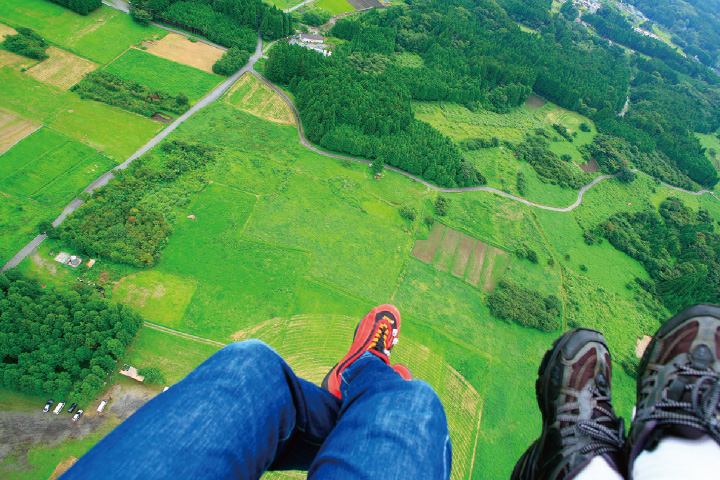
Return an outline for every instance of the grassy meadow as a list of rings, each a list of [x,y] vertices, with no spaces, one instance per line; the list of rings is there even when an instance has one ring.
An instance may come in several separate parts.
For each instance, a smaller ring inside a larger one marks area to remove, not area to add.
[[[76,54],[101,64],[107,64],[132,45],[138,45],[146,40],[163,38],[167,31],[154,27],[143,27],[136,23],[126,14],[104,5],[86,16],[79,15],[59,5],[43,0],[24,0],[20,2],[13,0],[0,0],[0,22],[13,26],[22,26],[31,28],[42,34],[47,40]]]
[[[313,4],[319,8],[329,11],[333,15],[337,15],[342,13],[351,12],[355,10],[353,6],[345,0],[319,0]]]
[[[138,82],[151,88],[163,91],[174,96],[182,92],[193,102],[197,101],[221,82],[223,78],[217,75],[206,72],[199,69],[168,60],[132,47],[125,52],[102,70],[126,80]]]

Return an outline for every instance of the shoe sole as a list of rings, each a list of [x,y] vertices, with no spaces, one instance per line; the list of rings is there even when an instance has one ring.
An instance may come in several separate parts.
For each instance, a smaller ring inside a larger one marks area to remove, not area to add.
[[[384,304],[374,308],[364,316],[356,329],[353,339],[353,343],[349,351],[330,371],[325,377],[321,385],[340,399],[340,375],[343,370],[368,350],[368,345],[372,342],[373,334],[367,334],[361,344],[356,344],[356,336],[363,323],[372,319],[373,325],[369,332],[373,332],[377,329],[377,325],[382,319],[372,318],[382,311],[389,311],[395,318],[395,328],[399,334],[401,323],[401,314],[394,305]]]
[[[603,344],[607,350],[607,343],[599,331],[586,328],[576,328],[567,332],[554,341],[552,347],[545,353],[538,369],[538,377],[536,381],[536,395],[543,418],[543,427],[541,437],[534,442],[523,455],[516,465],[511,476],[511,480],[532,480],[534,471],[525,472],[525,469],[535,464],[545,439],[545,433],[549,427],[547,420],[549,411],[551,407],[550,403],[555,399],[548,399],[547,391],[550,387],[549,383],[552,376],[548,366],[555,364],[560,354],[568,360],[574,357],[583,346],[589,342],[593,341]]]

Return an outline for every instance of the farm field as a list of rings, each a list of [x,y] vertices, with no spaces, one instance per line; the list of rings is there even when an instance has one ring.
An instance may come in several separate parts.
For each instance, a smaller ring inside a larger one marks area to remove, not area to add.
[[[49,86],[25,74],[5,68],[0,70],[0,82],[4,86],[0,91],[0,107],[35,124],[48,126],[97,150],[119,163],[123,161],[156,134],[163,126],[151,120],[98,102],[80,99],[76,94]]]
[[[222,49],[197,41],[193,42],[188,37],[174,33],[169,33],[164,37],[158,41],[145,42],[143,45],[148,47],[146,51],[160,57],[179,63],[193,67],[212,73],[212,65],[223,56],[224,52]]]
[[[56,47],[50,46],[47,51],[49,58],[39,63],[25,72],[27,74],[40,81],[57,87],[62,89],[67,90],[84,78],[85,75],[97,68],[97,64]]]
[[[0,155],[12,147],[16,143],[39,128],[39,125],[29,121],[14,113],[0,108]]]
[[[319,0],[313,4],[319,8],[329,11],[333,15],[337,15],[343,13],[355,11],[355,7],[345,0]]]
[[[166,92],[174,96],[182,92],[189,97],[191,102],[195,102],[205,95],[222,81],[222,77],[148,53],[138,49],[130,48],[102,70],[129,81],[134,81],[152,88]]]
[[[251,73],[246,73],[240,79],[227,93],[224,98],[227,103],[236,107],[241,110],[273,122],[294,125],[295,120],[289,105],[266,85]]]
[[[85,17],[62,7],[44,0],[24,0],[20,2],[13,0],[0,0],[0,22],[13,26],[22,26],[32,28],[54,43],[70,51],[100,64],[106,64],[119,55],[130,46],[138,44],[146,40],[163,38],[167,31],[154,27],[143,27],[133,21],[128,15],[104,5]]]
[[[720,133],[716,132],[712,134],[704,134],[694,133],[699,140],[703,148],[707,149],[706,154],[713,162],[718,169],[720,169],[720,139],[716,136],[720,134]],[[710,155],[710,149],[713,149],[716,153],[714,157]]]

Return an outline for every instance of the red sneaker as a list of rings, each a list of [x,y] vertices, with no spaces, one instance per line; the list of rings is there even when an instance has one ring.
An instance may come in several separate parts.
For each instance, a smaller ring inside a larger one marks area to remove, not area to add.
[[[400,313],[394,305],[384,304],[373,308],[361,321],[355,331],[353,342],[347,354],[331,369],[322,382],[322,387],[337,397],[341,399],[340,387],[341,379],[341,373],[364,353],[368,351],[375,355],[388,364],[391,349],[397,343],[401,320]]]
[[[404,365],[400,364],[394,364],[396,365],[392,365],[393,370],[399,374],[403,379],[407,380],[411,380],[414,378],[413,377],[408,367]]]

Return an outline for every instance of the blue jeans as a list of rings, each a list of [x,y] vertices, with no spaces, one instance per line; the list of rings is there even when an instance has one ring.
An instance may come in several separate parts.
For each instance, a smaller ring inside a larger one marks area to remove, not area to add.
[[[296,376],[284,360],[269,346],[256,340],[233,343],[215,354],[169,390],[155,397],[109,434],[75,464],[62,478],[143,479],[163,478],[182,479],[228,478],[257,479],[267,470],[307,470],[309,479],[449,479],[451,464],[451,447],[444,409],[432,387],[420,380],[405,381],[377,356],[365,353],[342,373],[342,401],[323,389]]]

